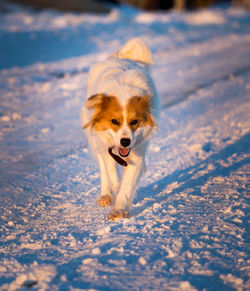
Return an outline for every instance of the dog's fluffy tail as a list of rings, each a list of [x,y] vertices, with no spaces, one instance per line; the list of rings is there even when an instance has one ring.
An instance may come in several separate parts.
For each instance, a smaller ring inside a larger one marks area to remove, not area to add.
[[[146,44],[139,38],[134,38],[130,40],[129,40],[125,45],[121,47],[119,51],[113,54],[113,56],[122,59],[127,59],[135,61],[142,63],[146,65],[149,65],[154,63],[151,51],[150,50]]]

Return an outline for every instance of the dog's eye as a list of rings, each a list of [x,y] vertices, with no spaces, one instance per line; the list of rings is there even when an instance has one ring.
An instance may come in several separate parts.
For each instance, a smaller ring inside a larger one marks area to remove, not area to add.
[[[120,122],[118,120],[114,119],[112,119],[111,122],[115,125],[120,125]]]
[[[138,120],[133,120],[130,122],[130,126],[131,124],[132,126],[137,124],[138,122]]]

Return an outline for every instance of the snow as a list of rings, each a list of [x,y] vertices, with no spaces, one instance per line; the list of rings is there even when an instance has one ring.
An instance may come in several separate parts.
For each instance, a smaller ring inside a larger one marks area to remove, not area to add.
[[[128,6],[115,7],[108,15],[89,15],[81,13],[63,13],[50,10],[39,11],[17,5],[1,2],[0,19],[0,159],[0,227],[1,231],[0,258],[0,290],[225,290],[250,290],[249,271],[249,229],[248,218],[249,208],[250,68],[250,12],[234,6],[219,6],[192,12],[163,12],[147,13]],[[154,54],[155,64],[152,68],[152,75],[162,99],[162,112],[158,131],[152,139],[147,156],[147,170],[141,180],[131,211],[131,218],[109,223],[105,216],[109,210],[98,207],[96,203],[100,189],[98,168],[89,151],[81,128],[80,113],[90,66],[115,51],[130,38],[140,36],[148,43]]]

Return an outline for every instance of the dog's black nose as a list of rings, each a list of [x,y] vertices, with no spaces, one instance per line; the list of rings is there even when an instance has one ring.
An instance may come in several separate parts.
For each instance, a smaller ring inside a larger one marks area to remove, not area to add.
[[[131,141],[129,138],[121,138],[120,142],[122,146],[127,147],[130,145]]]

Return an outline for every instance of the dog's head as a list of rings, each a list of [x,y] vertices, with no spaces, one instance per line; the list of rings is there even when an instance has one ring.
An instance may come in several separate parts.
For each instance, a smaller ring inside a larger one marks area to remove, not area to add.
[[[93,110],[93,114],[91,120],[83,128],[92,127],[93,130],[99,133],[103,141],[109,146],[117,147],[120,157],[128,157],[132,148],[145,139],[146,139],[156,126],[154,118],[152,114],[150,100],[148,96],[137,96],[129,98],[125,104],[121,104],[117,98],[113,96],[107,96],[103,94],[97,94],[87,99],[86,107]]]

